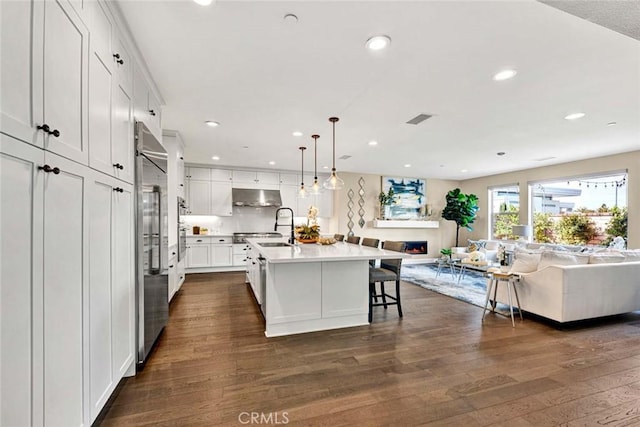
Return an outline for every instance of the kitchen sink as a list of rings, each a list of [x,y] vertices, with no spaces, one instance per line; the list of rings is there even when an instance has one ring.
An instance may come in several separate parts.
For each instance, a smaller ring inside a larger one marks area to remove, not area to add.
[[[288,243],[282,242],[261,242],[263,243],[258,243],[260,246],[265,247],[291,247],[292,245]]]

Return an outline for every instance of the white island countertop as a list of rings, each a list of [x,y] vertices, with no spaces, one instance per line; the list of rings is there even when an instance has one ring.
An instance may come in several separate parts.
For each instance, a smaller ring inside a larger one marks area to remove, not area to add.
[[[331,261],[348,261],[378,259],[386,259],[411,258],[411,255],[394,251],[385,250],[343,242],[337,242],[331,245],[321,245],[316,243],[306,244],[297,244],[285,247],[269,247],[261,246],[260,243],[287,242],[286,238],[255,238],[245,240],[253,247],[270,263],[297,263]]]

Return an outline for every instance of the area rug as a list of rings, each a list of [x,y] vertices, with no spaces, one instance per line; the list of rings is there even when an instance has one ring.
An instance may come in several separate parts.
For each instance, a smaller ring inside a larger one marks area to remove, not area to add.
[[[467,271],[458,284],[457,275],[454,278],[449,269],[443,269],[438,277],[436,277],[438,268],[437,264],[408,264],[402,266],[401,279],[404,281],[441,294],[478,306],[484,308],[486,298],[487,280],[481,273],[473,271]],[[508,305],[498,304],[496,310],[502,314],[509,314],[509,309]]]

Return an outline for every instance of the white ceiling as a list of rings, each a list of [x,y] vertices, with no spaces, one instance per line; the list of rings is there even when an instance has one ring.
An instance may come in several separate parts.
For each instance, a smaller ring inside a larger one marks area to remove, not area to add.
[[[337,160],[337,171],[450,179],[464,179],[640,149],[640,41],[535,1],[319,1],[219,1],[205,8],[191,1],[118,1],[121,10],[166,103],[163,112],[163,128],[180,131],[186,144],[185,161],[239,167],[300,170],[300,145],[313,146],[312,133],[318,133],[318,166],[331,165],[331,115],[341,117],[336,126],[337,157],[350,154],[349,160]],[[393,39],[389,49],[376,55],[364,49],[366,39],[384,33]],[[514,68],[519,72],[513,80],[493,82],[492,75],[504,68]],[[405,123],[422,112],[434,116],[418,126]],[[568,113],[585,111],[586,117],[573,121],[563,120]],[[286,24],[282,17],[289,12],[299,16],[298,24]],[[312,149],[305,155],[305,170],[313,167]],[[206,119],[222,123],[217,129],[205,126]],[[292,137],[293,130],[303,131],[304,137]],[[375,148],[366,144],[371,140],[379,141]]]

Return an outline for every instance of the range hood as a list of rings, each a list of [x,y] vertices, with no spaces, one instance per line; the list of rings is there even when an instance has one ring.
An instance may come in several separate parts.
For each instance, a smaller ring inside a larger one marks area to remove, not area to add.
[[[232,188],[232,202],[233,206],[262,207],[281,207],[282,203],[281,195],[279,190],[246,189],[242,188]]]

